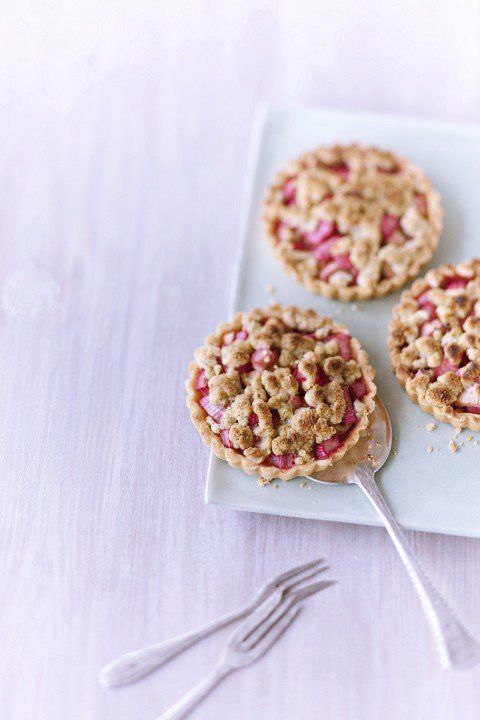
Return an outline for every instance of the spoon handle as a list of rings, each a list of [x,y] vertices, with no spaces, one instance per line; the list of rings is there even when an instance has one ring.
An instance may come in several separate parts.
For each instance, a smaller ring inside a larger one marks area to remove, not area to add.
[[[382,520],[408,572],[422,604],[436,641],[442,663],[446,667],[463,668],[472,667],[480,661],[480,647],[476,641],[461,624],[435,587],[411,549],[402,530],[398,524],[383,497],[374,478],[374,474],[371,468],[359,466],[353,479],[370,501]]]

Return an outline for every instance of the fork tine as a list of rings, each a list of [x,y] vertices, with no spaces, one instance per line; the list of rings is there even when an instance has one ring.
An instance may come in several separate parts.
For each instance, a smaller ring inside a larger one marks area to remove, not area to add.
[[[309,572],[304,572],[295,577],[292,582],[288,583],[283,587],[284,595],[291,594],[297,586],[303,583],[307,580],[313,577],[330,569],[328,565],[322,565],[322,566],[315,568]]]
[[[333,580],[324,580],[309,585],[292,592],[290,597],[294,598],[295,603],[305,599],[318,592],[331,586],[337,583]]]
[[[280,619],[258,642],[250,651],[250,655],[253,661],[257,659],[268,650],[275,641],[284,633],[287,628],[294,620],[301,610],[303,606],[294,606],[289,609],[282,615]]]
[[[248,650],[255,646],[262,637],[266,635],[285,613],[291,607],[301,600],[329,587],[334,581],[321,581],[309,585],[289,595],[253,629],[245,633],[243,640],[239,643],[243,651]]]
[[[270,584],[279,587],[283,585],[286,581],[295,576],[323,562],[324,560],[323,558],[319,558],[319,559],[305,563],[282,573],[272,580]]]
[[[242,643],[251,633],[271,615],[280,604],[282,600],[282,590],[276,590],[275,592],[267,597],[240,625],[232,637],[232,642]]]

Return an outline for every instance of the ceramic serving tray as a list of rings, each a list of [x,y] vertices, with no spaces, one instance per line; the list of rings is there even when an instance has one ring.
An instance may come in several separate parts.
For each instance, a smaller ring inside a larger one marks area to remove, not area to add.
[[[480,126],[443,123],[401,117],[318,110],[278,110],[262,107],[256,114],[252,135],[240,231],[240,252],[232,302],[227,315],[256,306],[266,306],[272,298],[267,286],[271,283],[275,289],[274,297],[283,303],[309,307],[346,324],[368,352],[377,373],[378,390],[391,416],[394,433],[394,449],[388,461],[376,477],[398,521],[407,528],[443,533],[480,537],[480,443],[480,434],[467,443],[468,431],[463,431],[458,439],[462,444],[454,455],[447,447],[454,431],[449,425],[437,423],[437,430],[427,432],[425,425],[433,420],[409,400],[392,373],[387,346],[388,326],[393,306],[398,302],[400,293],[352,306],[310,294],[283,273],[263,236],[261,205],[265,191],[275,171],[290,159],[318,144],[358,141],[377,145],[408,157],[423,168],[442,195],[445,214],[445,225],[438,248],[428,268],[444,262],[457,262],[480,254]],[[363,524],[381,524],[360,491],[354,486],[323,486],[298,479],[262,487],[253,479],[211,455],[205,497],[206,502],[248,511]]]

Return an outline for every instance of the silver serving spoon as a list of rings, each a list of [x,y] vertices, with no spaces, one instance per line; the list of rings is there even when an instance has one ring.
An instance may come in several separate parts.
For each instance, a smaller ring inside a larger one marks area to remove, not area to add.
[[[374,476],[386,461],[390,453],[392,442],[392,430],[389,416],[381,400],[377,397],[376,406],[368,432],[344,458],[329,469],[307,479],[324,484],[336,483],[357,484],[372,504],[385,526],[407,570],[420,599],[436,641],[442,663],[445,667],[464,668],[475,666],[480,661],[480,646],[461,624],[435,587],[409,546],[403,532],[386,503],[377,485]]]

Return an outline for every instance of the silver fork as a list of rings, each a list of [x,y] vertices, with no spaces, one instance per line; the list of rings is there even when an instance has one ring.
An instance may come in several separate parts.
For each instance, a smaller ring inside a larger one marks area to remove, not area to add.
[[[215,668],[171,708],[161,715],[157,720],[178,720],[188,714],[222,680],[232,672],[256,661],[266,652],[294,620],[301,608],[296,603],[332,585],[334,581],[320,581],[292,591],[285,596],[281,588],[275,591],[241,624],[227,644]]]
[[[219,629],[224,627],[249,614],[259,606],[269,597],[277,591],[281,591],[281,596],[286,596],[298,585],[308,579],[328,569],[322,558],[301,565],[285,572],[272,579],[246,604],[210,623],[176,637],[123,655],[110,663],[100,670],[98,677],[100,682],[106,687],[116,687],[138,680],[161,666],[175,656],[195,643]]]

